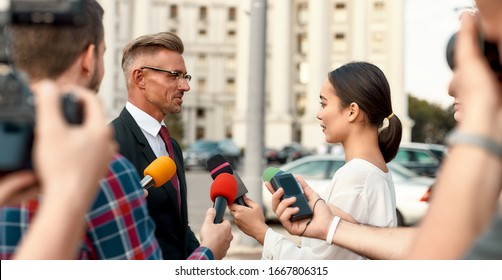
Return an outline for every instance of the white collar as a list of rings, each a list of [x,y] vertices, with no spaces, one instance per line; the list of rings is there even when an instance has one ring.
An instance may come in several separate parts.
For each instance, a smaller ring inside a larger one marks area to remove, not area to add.
[[[125,106],[128,111],[135,120],[140,128],[144,130],[146,132],[154,137],[156,137],[158,134],[160,130],[162,125],[166,125],[165,124],[163,119],[160,124],[155,118],[154,118],[137,107],[128,101]]]

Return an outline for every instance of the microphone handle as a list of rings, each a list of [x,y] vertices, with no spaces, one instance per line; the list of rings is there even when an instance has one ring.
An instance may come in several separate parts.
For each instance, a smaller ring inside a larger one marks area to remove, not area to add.
[[[145,189],[147,190],[151,187],[154,186],[155,182],[153,178],[149,175],[146,175],[140,182],[141,186]]]
[[[223,221],[223,217],[228,203],[225,197],[221,196],[217,196],[215,199],[214,205],[213,208],[215,208],[216,212],[216,214],[215,218],[213,222],[215,224],[219,224]]]

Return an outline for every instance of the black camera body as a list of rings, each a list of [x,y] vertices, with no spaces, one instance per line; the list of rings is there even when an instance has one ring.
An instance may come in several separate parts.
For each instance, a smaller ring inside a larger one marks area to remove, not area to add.
[[[29,82],[25,76],[11,65],[7,45],[7,36],[4,28],[11,23],[22,24],[49,24],[56,25],[60,24],[77,26],[83,22],[83,0],[68,0],[64,1],[56,0],[11,0],[10,11],[0,11],[0,132],[0,175],[19,170],[32,168],[32,152],[36,114],[34,104],[34,98],[29,86]],[[82,123],[83,110],[82,105],[73,94],[67,93],[61,99],[61,105],[64,116],[68,123],[77,125]]]
[[[489,42],[485,40],[483,36],[481,31],[478,31],[479,37],[479,44],[480,48],[488,62],[491,68],[495,73],[498,79],[498,80],[502,82],[502,66],[500,62],[500,55],[498,49],[498,47],[496,43]],[[454,70],[455,66],[454,59],[454,51],[457,34],[458,33],[454,33],[449,40],[447,44],[446,52],[446,56],[447,62],[451,70]]]

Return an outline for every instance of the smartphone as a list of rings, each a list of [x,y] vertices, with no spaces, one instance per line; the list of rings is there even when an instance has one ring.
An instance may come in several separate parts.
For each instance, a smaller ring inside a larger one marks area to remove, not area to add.
[[[284,173],[275,176],[270,180],[271,186],[277,191],[281,186],[284,190],[284,194],[281,200],[287,198],[296,197],[296,202],[291,207],[297,207],[301,210],[299,212],[291,217],[290,220],[292,222],[304,219],[311,218],[313,215],[312,211],[304,195],[300,185],[296,179],[292,174],[288,173]]]

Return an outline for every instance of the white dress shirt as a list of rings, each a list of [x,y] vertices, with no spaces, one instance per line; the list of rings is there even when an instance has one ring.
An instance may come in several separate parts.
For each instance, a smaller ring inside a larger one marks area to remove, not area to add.
[[[140,109],[131,103],[127,102],[125,107],[127,110],[135,120],[143,133],[154,153],[156,157],[169,155],[167,149],[166,151],[166,146],[159,133],[162,125],[165,125],[164,120],[160,123],[155,119],[151,116]]]

